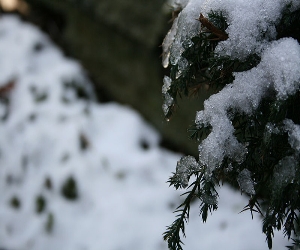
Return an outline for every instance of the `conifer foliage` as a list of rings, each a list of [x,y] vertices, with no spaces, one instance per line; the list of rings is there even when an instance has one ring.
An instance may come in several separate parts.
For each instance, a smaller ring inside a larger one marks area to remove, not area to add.
[[[185,156],[177,163],[176,171],[169,180],[170,185],[177,189],[186,189],[184,202],[176,209],[176,219],[165,231],[164,238],[168,243],[168,248],[174,250],[183,249],[181,235],[185,236],[185,226],[188,220],[191,203],[197,200],[200,204],[200,215],[205,223],[209,214],[218,208],[218,193],[216,187],[227,182],[237,187],[250,199],[241,212],[259,213],[262,217],[262,229],[265,234],[269,249],[271,249],[274,230],[282,230],[287,238],[292,242],[288,249],[296,249],[300,246],[297,232],[299,227],[300,191],[300,35],[300,0],[257,0],[253,1],[233,0],[212,1],[192,0],[176,0],[171,3],[174,10],[178,15],[173,21],[173,25],[163,42],[163,66],[170,69],[170,75],[164,77],[162,90],[164,101],[163,110],[167,120],[171,117],[177,104],[177,100],[181,95],[191,96],[212,87],[216,93],[204,102],[204,109],[197,112],[195,122],[190,129],[190,137],[198,141],[199,157]]]

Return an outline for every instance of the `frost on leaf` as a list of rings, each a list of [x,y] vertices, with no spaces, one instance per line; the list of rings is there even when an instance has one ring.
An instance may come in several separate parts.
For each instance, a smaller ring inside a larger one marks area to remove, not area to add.
[[[288,156],[284,158],[275,166],[274,170],[273,179],[273,185],[275,194],[282,191],[289,183],[293,183],[295,176],[298,163],[296,159],[292,156]]]
[[[264,143],[266,143],[267,144],[270,140],[272,135],[274,134],[278,134],[280,133],[280,129],[278,127],[277,128],[275,124],[268,122],[265,127],[264,138]]]
[[[288,141],[291,146],[295,151],[297,155],[298,154],[299,156],[300,150],[300,125],[294,124],[292,120],[286,119],[284,122],[286,131],[288,132]]]
[[[210,205],[217,205],[218,202],[217,199],[218,198],[217,195],[211,195],[203,194],[201,197],[201,199],[205,204]]]
[[[254,182],[251,177],[251,172],[247,169],[243,169],[239,174],[237,180],[241,190],[242,191],[251,196],[255,195]]]
[[[170,90],[171,82],[172,82],[171,78],[170,78],[166,76],[165,75],[163,82],[164,83],[162,87],[162,93],[163,95],[168,94],[166,93]]]
[[[199,164],[193,156],[183,156],[177,163],[176,169],[176,173],[175,175],[177,180],[183,188],[186,188],[188,185],[189,179],[192,173],[200,170],[200,166]]]

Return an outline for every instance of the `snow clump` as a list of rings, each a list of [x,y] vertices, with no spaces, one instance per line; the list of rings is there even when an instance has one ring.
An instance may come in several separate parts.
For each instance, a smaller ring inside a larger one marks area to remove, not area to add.
[[[290,38],[284,38],[274,41],[277,35],[275,26],[280,20],[283,11],[290,4],[291,11],[300,7],[299,1],[281,0],[266,1],[262,0],[245,1],[241,0],[190,0],[174,22],[171,33],[166,36],[164,52],[169,52],[169,62],[173,65],[178,65],[180,71],[185,69],[185,59],[181,57],[184,49],[192,43],[190,39],[200,32],[200,26],[197,18],[201,13],[205,16],[212,11],[221,11],[227,21],[228,27],[225,32],[230,36],[227,40],[219,42],[215,50],[217,56],[228,56],[232,59],[245,60],[249,55],[258,54],[262,59],[256,67],[244,72],[234,73],[235,80],[226,86],[219,92],[211,96],[204,104],[204,110],[198,111],[195,120],[197,126],[211,126],[211,132],[206,139],[199,144],[199,163],[208,166],[210,172],[222,164],[225,157],[239,164],[243,162],[247,153],[247,146],[240,143],[234,135],[235,130],[231,120],[234,115],[238,113],[250,116],[256,111],[262,99],[271,92],[275,92],[278,100],[285,100],[299,90],[300,78],[300,46],[296,39]]]
[[[189,179],[193,171],[198,171],[200,170],[200,166],[197,162],[195,158],[192,156],[184,156],[177,162],[176,171],[176,175],[180,180],[181,185],[185,188],[186,187],[188,186]]]
[[[254,182],[251,177],[251,172],[247,169],[243,169],[239,174],[237,180],[240,187],[242,191],[251,196],[255,195]]]
[[[290,38],[286,38],[274,42],[265,50],[262,56],[262,61],[254,68],[245,72],[235,73],[235,79],[232,84],[228,84],[218,93],[212,96],[204,102],[204,110],[197,112],[196,121],[197,126],[206,125],[212,126],[212,131],[206,139],[199,144],[200,161],[213,169],[222,163],[225,156],[237,162],[242,162],[247,150],[244,145],[238,142],[236,138],[233,134],[235,130],[228,114],[229,110],[235,110],[235,112],[251,115],[257,108],[262,98],[271,90],[275,90],[277,94],[278,99],[286,99],[290,93],[292,94],[299,89],[300,79],[300,47],[296,40]],[[278,67],[278,59],[279,55],[287,64],[281,64],[282,67]]]

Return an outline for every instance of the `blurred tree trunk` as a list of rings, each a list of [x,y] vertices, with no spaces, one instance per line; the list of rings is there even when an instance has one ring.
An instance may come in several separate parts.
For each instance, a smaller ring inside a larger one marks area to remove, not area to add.
[[[174,149],[178,149],[187,153],[196,153],[194,142],[188,141],[186,130],[193,119],[195,112],[199,107],[191,108],[191,104],[187,105],[180,104],[180,111],[174,117],[172,123],[168,124],[164,119],[161,108],[162,104],[161,90],[163,75],[163,69],[161,65],[160,50],[159,46],[168,29],[167,15],[163,13],[164,0],[117,0],[113,1],[105,0],[27,0],[31,7],[33,17],[56,41],[62,45],[69,55],[80,60],[91,76],[95,84],[95,88],[99,97],[100,101],[112,100],[129,105],[138,111],[160,131],[168,144]]]

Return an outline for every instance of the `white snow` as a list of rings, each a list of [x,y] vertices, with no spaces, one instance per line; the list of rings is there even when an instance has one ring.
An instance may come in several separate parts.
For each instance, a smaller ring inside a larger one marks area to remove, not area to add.
[[[242,163],[247,153],[247,147],[238,142],[234,134],[234,128],[230,118],[237,113],[243,113],[249,116],[254,113],[265,96],[275,91],[278,100],[284,100],[300,89],[300,45],[294,38],[284,38],[273,41],[276,37],[276,31],[275,26],[281,18],[282,10],[291,3],[291,9],[299,7],[299,1],[281,0],[274,0],[270,1],[262,0],[247,1],[243,0],[190,0],[178,17],[171,30],[174,36],[166,36],[170,54],[170,64],[179,64],[179,73],[184,70],[187,64],[182,56],[185,46],[189,45],[192,37],[200,31],[195,17],[201,13],[205,16],[211,11],[222,11],[229,25],[226,31],[230,37],[226,40],[218,43],[215,53],[221,56],[229,56],[233,59],[243,60],[248,56],[255,53],[261,56],[261,62],[255,67],[247,71],[234,74],[235,80],[226,86],[218,93],[210,97],[204,104],[204,110],[198,111],[195,120],[197,125],[211,126],[212,130],[208,137],[199,144],[199,159],[200,163],[209,167],[209,172],[211,172],[222,163],[223,159],[227,157],[235,162]],[[169,107],[166,102],[165,106]]]
[[[261,99],[271,91],[275,90],[279,100],[285,99],[299,89],[300,79],[300,47],[296,40],[290,38],[286,38],[274,42],[263,52],[261,62],[254,68],[245,72],[235,73],[235,79],[232,84],[228,84],[218,93],[212,96],[204,102],[204,110],[198,111],[196,117],[196,124],[200,125],[202,124],[206,125],[210,124],[212,127],[212,131],[205,140],[202,141],[199,146],[199,159],[201,163],[210,167],[212,171],[221,164],[225,156],[237,162],[242,162],[247,150],[245,146],[239,143],[233,134],[234,128],[230,119],[229,109],[236,113],[243,113],[250,115],[257,109]],[[278,64],[278,59],[287,62]]]
[[[226,33],[230,36],[227,40],[219,43],[215,51],[221,55],[227,55],[234,58],[244,59],[251,54],[256,53],[260,54],[269,41],[276,37],[275,24],[279,21],[283,9],[289,4],[291,4],[291,10],[295,9],[299,7],[299,0],[253,0],[249,1],[241,0],[197,0],[181,1],[178,0],[173,3],[173,8],[180,6],[184,7],[178,18],[178,22],[175,22],[171,30],[175,37],[174,42],[169,45],[170,51],[171,64],[175,64],[179,61],[185,60],[181,56],[184,46],[190,44],[190,39],[198,33],[200,28],[199,21],[196,20],[201,12],[205,17],[211,11],[222,11],[227,20],[228,26]],[[167,35],[166,40],[170,40]]]
[[[254,182],[251,177],[251,172],[247,169],[243,169],[239,174],[237,180],[241,190],[242,191],[251,196],[254,195],[255,195]]]
[[[192,156],[184,156],[177,162],[176,171],[176,175],[179,179],[180,177],[180,182],[183,188],[185,188],[188,186],[189,180],[190,177],[193,171],[199,171],[200,169],[200,167],[198,163],[194,157]]]
[[[210,10],[219,10],[223,11],[228,21],[229,26],[226,31],[229,35],[229,39],[220,43],[215,51],[223,55],[227,55],[233,58],[245,59],[249,55],[255,53],[261,54],[260,53],[270,39],[274,39],[276,36],[275,23],[280,19],[281,10],[291,1],[279,0],[272,1],[258,0],[249,1],[239,0],[235,1],[231,0],[226,1],[205,1],[208,3],[203,10],[205,14]]]
[[[269,72],[268,81],[274,84],[275,91],[277,92],[277,99],[284,100],[288,98],[288,96],[295,94],[296,91],[299,90],[300,81],[300,46],[296,40],[289,38],[284,38],[270,44],[269,48],[265,51],[262,58],[262,62],[265,66],[267,71]]]
[[[35,26],[24,23],[14,16],[0,16],[0,86],[6,86],[10,81],[15,83],[7,93],[2,93],[0,99],[9,99],[9,105],[1,102],[0,159],[0,247],[9,250],[51,250],[55,249],[72,250],[152,250],[167,249],[166,243],[162,241],[162,234],[165,229],[174,219],[172,212],[179,203],[178,194],[166,182],[181,156],[159,147],[160,136],[151,126],[145,123],[139,114],[130,108],[116,103],[100,104],[93,101],[92,89],[79,63],[66,58]],[[223,249],[240,250],[267,249],[259,215],[255,215],[252,222],[250,212],[239,213],[247,203],[248,199],[224,185],[219,191],[219,209],[203,224],[198,214],[198,204],[192,205],[190,222],[186,228],[188,238],[183,240],[188,250],[204,249],[208,250]],[[61,195],[61,187],[70,175],[75,179],[78,187],[78,200],[68,200]],[[68,82],[85,88],[90,100],[79,99],[72,88],[66,87]],[[280,232],[275,235],[274,250],[282,249],[287,243]],[[36,197],[41,194],[46,200],[45,210],[38,214],[36,210]],[[10,204],[12,197],[17,197],[20,202],[20,208],[13,208]],[[50,219],[53,215],[53,227],[48,233]]]

